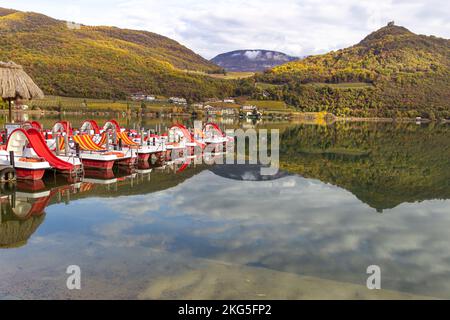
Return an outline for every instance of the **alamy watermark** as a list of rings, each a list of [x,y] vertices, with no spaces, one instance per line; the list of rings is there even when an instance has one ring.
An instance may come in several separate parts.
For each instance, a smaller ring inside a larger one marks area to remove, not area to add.
[[[262,129],[258,130],[252,129],[243,130],[243,129],[232,130],[228,129],[225,133],[226,142],[220,143],[210,143],[202,148],[197,148],[193,147],[193,152],[189,152],[189,146],[182,149],[173,149],[171,155],[171,159],[178,159],[189,155],[194,157],[193,163],[200,164],[204,163],[208,165],[220,164],[255,165],[261,166],[260,170],[260,174],[264,176],[272,176],[277,174],[279,170],[279,159],[280,137],[278,129],[270,129],[272,130]]]
[[[371,265],[367,267],[367,269],[366,273],[370,275],[366,281],[366,285],[369,290],[373,290],[375,289],[380,290],[381,288],[381,269],[379,266],[375,265]]]
[[[66,281],[66,285],[69,290],[81,290],[81,268],[77,265],[71,265],[67,267],[66,272],[69,275]]]

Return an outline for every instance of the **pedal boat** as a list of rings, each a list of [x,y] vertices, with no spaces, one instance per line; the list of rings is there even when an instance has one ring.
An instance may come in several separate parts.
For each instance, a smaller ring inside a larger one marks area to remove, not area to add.
[[[32,155],[31,150],[27,148],[23,152],[22,154],[15,154],[14,159],[14,166],[16,173],[16,178],[24,180],[38,180],[42,179],[46,171],[52,168],[49,163],[42,159]],[[0,165],[11,165],[9,152],[5,150],[0,150]]]

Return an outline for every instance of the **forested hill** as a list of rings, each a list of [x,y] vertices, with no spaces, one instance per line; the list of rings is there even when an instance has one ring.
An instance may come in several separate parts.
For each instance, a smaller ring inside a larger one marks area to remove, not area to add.
[[[69,25],[64,21],[56,20],[41,14],[4,9],[0,8],[0,60],[7,61],[11,60],[24,66],[25,70],[31,75],[46,94],[104,98],[120,98],[137,91],[141,91],[154,94],[179,95],[194,99],[221,94],[228,95],[231,83],[222,81],[186,71],[212,72],[220,68],[175,41],[163,36],[149,32],[115,28],[116,27],[97,27]]]
[[[390,24],[371,34],[354,46],[322,55],[312,56],[305,59],[288,63],[274,68],[259,77],[258,81],[287,86],[277,86],[270,93],[286,100],[301,109],[311,111],[325,110],[342,115],[350,114],[365,116],[393,116],[400,115],[414,116],[418,115],[450,117],[450,40],[429,36],[417,35],[405,28]]]

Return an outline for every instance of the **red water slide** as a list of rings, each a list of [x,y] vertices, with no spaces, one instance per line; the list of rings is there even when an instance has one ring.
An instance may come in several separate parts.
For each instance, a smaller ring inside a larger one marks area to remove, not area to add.
[[[93,130],[95,134],[99,134],[100,133],[100,129],[96,121],[91,119],[92,120],[85,120],[82,124],[80,128],[80,131],[83,132],[90,130]]]
[[[205,131],[210,127],[212,127],[218,134],[219,135],[223,137],[225,137],[226,136],[217,124],[215,123],[209,122],[211,123],[206,123],[203,128],[204,132]]]
[[[71,126],[70,122],[66,121],[59,121],[55,123],[52,129],[53,132],[62,133],[66,133],[70,136],[74,135],[73,134],[73,130]]]
[[[43,158],[53,167],[58,170],[65,171],[71,171],[74,167],[72,164],[62,160],[57,157],[53,153],[48,147],[41,133],[35,128],[31,128],[26,131],[23,129],[17,129],[11,133],[7,144],[9,147],[10,140],[15,138],[15,134],[21,133],[25,135],[30,145],[34,150],[39,157]]]
[[[37,121],[27,121],[22,124],[22,128],[26,129],[29,128],[34,128],[40,131],[44,130],[42,124]]]
[[[107,121],[104,125],[103,130],[107,131],[108,130],[115,130],[116,132],[120,132],[121,130],[121,128],[119,124],[115,119]]]
[[[187,140],[187,142],[192,142],[197,144],[198,146],[203,147],[204,147],[204,145],[203,143],[198,141],[195,139],[194,138],[189,131],[184,125],[178,123],[171,126],[173,127],[169,128],[172,129],[178,128],[183,134],[183,135]]]

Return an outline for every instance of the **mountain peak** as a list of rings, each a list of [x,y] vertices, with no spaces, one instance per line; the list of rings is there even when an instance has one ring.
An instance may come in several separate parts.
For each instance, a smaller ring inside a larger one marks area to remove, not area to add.
[[[298,58],[287,55],[281,52],[261,49],[249,49],[245,50],[237,50],[221,54],[210,60],[228,71],[247,72],[256,72],[261,71],[298,59]]]
[[[389,36],[398,37],[396,36],[410,35],[414,35],[414,33],[410,31],[406,28],[401,26],[397,26],[394,22],[389,22],[386,26],[379,29],[379,30],[375,31],[370,34],[360,42],[360,44],[364,44],[369,43],[383,39]]]

